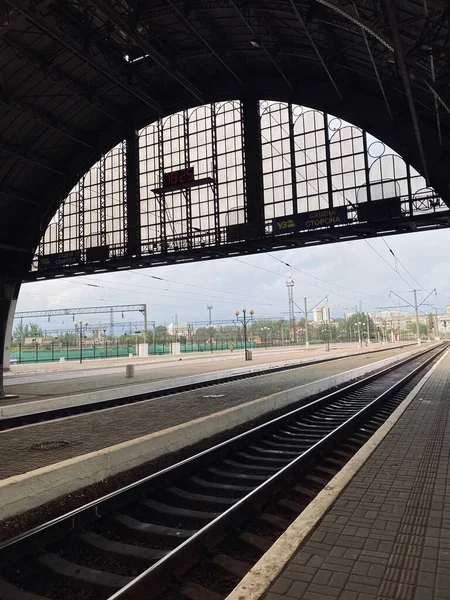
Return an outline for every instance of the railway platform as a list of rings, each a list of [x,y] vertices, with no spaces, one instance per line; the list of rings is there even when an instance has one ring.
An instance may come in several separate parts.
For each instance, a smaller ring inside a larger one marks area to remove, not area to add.
[[[450,600],[450,355],[448,351],[423,381],[414,389],[380,429],[330,482],[230,594],[227,600],[291,600]]]
[[[328,358],[339,355],[357,355],[380,351],[388,352],[400,348],[414,347],[414,343],[406,342],[402,344],[372,344],[359,350],[356,344],[351,344],[331,346],[330,351],[326,351],[323,346],[306,349],[302,347],[289,348],[259,349],[253,353],[253,361],[245,362],[243,352],[202,354],[198,355],[167,356],[127,359],[129,358],[88,361],[82,365],[74,363],[52,363],[14,366],[5,376],[5,390],[7,394],[19,395],[18,398],[4,399],[0,401],[0,407],[50,399],[71,395],[99,393],[105,390],[124,388],[134,384],[152,384],[167,380],[167,384],[175,378],[195,376],[241,368],[251,369],[257,367],[288,361]],[[131,379],[125,378],[125,368],[127,364],[135,365],[135,376]]]
[[[380,353],[360,354],[326,362],[226,383],[218,383],[210,388],[204,387],[139,402],[36,423],[0,432],[0,450],[2,457],[0,468],[0,495],[4,499],[0,511],[0,518],[5,518],[85,487],[219,434],[226,435],[227,431],[245,424],[290,404],[328,390],[374,371],[416,352],[416,347],[406,346],[402,348],[390,348]]]

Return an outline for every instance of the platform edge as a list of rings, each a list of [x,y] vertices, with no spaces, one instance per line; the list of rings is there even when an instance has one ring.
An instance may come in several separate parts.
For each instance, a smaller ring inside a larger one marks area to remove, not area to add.
[[[308,506],[252,568],[224,600],[259,600],[265,594],[305,539],[318,524],[322,518],[352,479],[391,430],[450,351],[450,348],[425,375],[386,421],[366,443],[334,477]]]

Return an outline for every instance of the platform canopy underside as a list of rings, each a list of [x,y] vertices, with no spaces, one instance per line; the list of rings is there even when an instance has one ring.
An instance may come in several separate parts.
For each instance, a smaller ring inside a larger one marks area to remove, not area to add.
[[[83,175],[115,146],[163,117],[198,106],[228,100],[249,103],[262,99],[306,106],[349,122],[382,141],[424,177],[427,186],[434,189],[445,204],[450,205],[448,166],[450,130],[449,8],[445,0],[352,0],[207,1],[145,0],[138,2],[110,0],[67,1],[61,0],[1,0],[0,5],[0,256],[3,272],[13,277],[27,278],[38,245],[58,209]],[[272,238],[219,249],[180,252],[180,261],[302,245],[301,234],[280,243]],[[321,236],[326,242],[378,234],[448,226],[448,217],[443,210],[438,217],[426,216],[417,223],[403,222],[390,229],[385,223],[379,232],[361,225],[336,236]],[[254,194],[257,165],[244,165],[254,213],[258,200]],[[173,257],[146,258],[146,265],[173,262]],[[122,267],[131,264],[124,255]]]

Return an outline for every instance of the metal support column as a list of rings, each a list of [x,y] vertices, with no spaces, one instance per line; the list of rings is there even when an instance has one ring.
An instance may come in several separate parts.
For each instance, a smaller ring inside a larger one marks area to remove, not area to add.
[[[4,379],[3,375],[4,371],[9,369],[10,346],[12,333],[12,329],[15,309],[20,288],[20,282],[8,280],[4,275],[0,277],[0,399],[17,397],[17,395],[6,395],[4,391]]]
[[[247,96],[243,101],[244,151],[246,185],[247,207],[247,221],[251,228],[254,237],[264,237],[264,205],[262,175],[262,162],[259,102],[256,98]]]
[[[84,234],[85,212],[85,176],[83,175],[80,180],[79,184],[78,195],[78,224],[79,228],[78,235],[78,241],[81,258],[82,262],[86,261],[85,260],[85,255],[84,251],[85,243]]]
[[[328,208],[333,208],[333,192],[332,175],[331,162],[330,143],[328,121],[328,114],[325,112],[323,116],[324,120],[324,135],[325,143],[326,165],[326,170],[328,194]],[[310,210],[309,204],[307,209]]]
[[[99,232],[100,236],[98,242],[95,244],[105,249],[107,244],[106,227],[106,159],[103,153],[100,159],[100,163],[99,200]]]
[[[192,249],[192,212],[191,189],[189,187],[183,191],[185,201],[186,217],[186,226],[187,248]],[[185,158],[185,165],[186,169],[190,167],[190,155],[189,132],[189,114],[186,109],[183,114],[184,128],[184,136]]]
[[[288,106],[289,124],[289,131],[290,153],[292,189],[293,215],[298,213],[297,186],[296,156],[295,148],[294,129],[292,106],[290,102]]]
[[[220,205],[219,200],[218,177],[218,161],[217,132],[216,103],[212,103],[211,108],[211,125],[212,147],[212,171],[211,176],[214,182],[212,185],[214,197],[214,219],[215,241],[218,246],[221,242],[220,221]]]
[[[139,158],[139,138],[138,133],[133,127],[126,139],[126,190],[127,188],[126,201],[127,229],[127,246],[126,251],[128,256],[141,255],[141,226],[140,217],[141,213],[140,206]]]

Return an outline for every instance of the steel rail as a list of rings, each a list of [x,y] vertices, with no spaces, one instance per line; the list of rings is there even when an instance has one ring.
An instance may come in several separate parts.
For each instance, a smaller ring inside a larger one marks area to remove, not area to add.
[[[144,497],[150,493],[164,488],[180,477],[186,478],[203,466],[209,465],[234,449],[242,447],[243,443],[250,444],[261,437],[262,433],[270,433],[285,421],[289,422],[294,417],[308,415],[378,380],[413,361],[425,357],[423,361],[397,382],[341,424],[248,494],[177,547],[110,598],[110,600],[126,600],[155,597],[149,593],[149,585],[156,595],[169,574],[182,574],[194,563],[207,546],[219,540],[234,527],[245,519],[272,494],[275,482],[287,482],[291,477],[293,472],[310,465],[332,445],[341,439],[355,425],[367,419],[383,402],[391,397],[424,367],[446,350],[448,344],[442,344],[409,357],[361,380],[288,412],[270,421],[229,439],[211,448],[131,484],[0,544],[0,565],[6,565],[36,552],[71,533],[75,530],[110,514],[122,507]]]
[[[156,399],[176,394],[246,379],[278,373],[304,367],[307,367],[368,354],[390,351],[390,347],[375,350],[342,356],[334,356],[262,369],[254,372],[248,371],[229,375],[219,379],[213,377],[203,382],[171,386],[163,389],[128,396],[121,398],[102,400],[71,406],[26,413],[0,418],[0,433],[9,430],[38,423],[50,422],[54,420],[72,416],[80,415],[116,407],[124,406]]]
[[[393,396],[420,371],[445,350],[439,349],[405,376],[329,433],[268,479],[194,534],[116,593],[110,596],[109,600],[149,600],[157,597],[165,586],[166,582],[175,576],[179,576],[196,563],[203,554],[204,550],[226,536],[229,532],[254,514],[255,506],[261,506],[273,495],[274,487],[292,481],[294,474],[310,465],[330,447],[339,441],[358,425],[372,415],[378,408]],[[342,391],[324,397],[274,420],[268,426],[292,416],[325,404],[332,397],[342,395]],[[407,359],[394,368],[399,368],[412,359]],[[256,429],[268,427],[264,425]],[[392,368],[386,370],[391,373]]]

